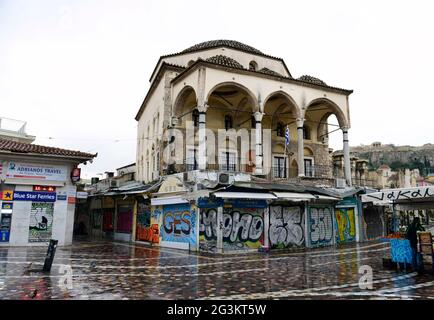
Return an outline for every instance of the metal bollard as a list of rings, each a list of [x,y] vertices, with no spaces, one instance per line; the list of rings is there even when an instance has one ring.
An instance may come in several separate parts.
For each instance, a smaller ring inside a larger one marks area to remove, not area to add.
[[[58,240],[56,240],[50,239],[49,245],[47,251],[43,268],[44,273],[45,272],[50,272],[54,258],[56,250],[57,244],[58,244]]]

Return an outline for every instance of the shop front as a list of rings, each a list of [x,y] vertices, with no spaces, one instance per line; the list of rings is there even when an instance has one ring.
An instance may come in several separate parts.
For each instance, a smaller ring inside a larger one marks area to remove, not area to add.
[[[335,204],[335,219],[336,241],[337,244],[341,244],[355,242],[359,242],[360,240],[359,224],[360,224],[359,206],[360,202],[359,203],[357,196],[345,198]]]
[[[46,245],[50,239],[57,239],[59,245],[68,245],[72,243],[76,197],[76,187],[72,178],[72,173],[78,163],[50,157],[49,161],[42,156],[28,158],[24,156],[2,155],[0,149],[0,156],[4,158],[0,160],[0,175],[1,179],[0,190],[0,244],[20,246],[35,245]]]
[[[430,221],[434,210],[434,186],[423,186],[421,187],[390,189],[386,189],[379,192],[367,194],[362,196],[362,201],[367,208],[382,210],[387,209],[391,211],[388,218],[389,223],[388,234],[384,230],[382,240],[390,242],[390,260],[387,256],[383,261],[383,266],[407,267],[420,270],[425,269],[424,264],[428,262],[430,271],[434,271],[434,257],[432,235],[434,228]],[[411,243],[409,239],[415,239],[415,242]]]

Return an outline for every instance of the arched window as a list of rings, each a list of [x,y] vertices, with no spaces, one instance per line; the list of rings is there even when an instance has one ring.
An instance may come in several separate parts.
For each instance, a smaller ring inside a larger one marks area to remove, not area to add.
[[[312,139],[311,138],[311,133],[309,128],[305,126],[303,126],[303,139],[308,140]]]
[[[192,120],[194,124],[194,127],[198,127],[199,125],[199,112],[196,108],[194,111],[193,109],[192,116]]]
[[[280,137],[285,137],[285,127],[283,123],[282,122],[278,122],[276,129],[276,135]]]
[[[233,128],[233,120],[232,116],[228,115],[225,115],[225,120],[224,118],[225,125],[225,129],[228,130],[232,128]]]
[[[249,70],[254,71],[256,71],[258,67],[257,63],[255,61],[251,61],[249,64]]]

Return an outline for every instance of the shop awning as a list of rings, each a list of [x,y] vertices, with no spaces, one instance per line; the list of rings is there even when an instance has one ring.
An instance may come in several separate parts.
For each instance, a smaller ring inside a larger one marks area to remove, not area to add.
[[[389,189],[384,189],[379,192],[369,193],[361,196],[363,202],[372,202],[375,204],[380,204],[386,205],[390,204],[394,202],[405,201],[418,201],[422,200],[429,201],[434,201],[434,186],[424,186],[422,187],[405,188]]]
[[[180,196],[170,196],[172,197],[167,197],[151,198],[151,205],[156,206],[161,205],[178,204],[185,203],[189,203],[188,201]]]
[[[329,200],[338,201],[342,199],[339,198],[330,196],[320,195],[316,195],[316,199],[321,200]]]
[[[227,192],[221,191],[223,192],[217,192],[213,193],[214,196],[218,198],[227,198],[248,199],[259,199],[263,200],[272,199],[277,199],[277,198],[274,194],[268,193],[263,193],[243,192]]]
[[[293,201],[309,201],[316,198],[315,196],[309,193],[305,193],[287,192],[274,192],[273,190],[273,194],[277,196],[278,199],[281,199]]]

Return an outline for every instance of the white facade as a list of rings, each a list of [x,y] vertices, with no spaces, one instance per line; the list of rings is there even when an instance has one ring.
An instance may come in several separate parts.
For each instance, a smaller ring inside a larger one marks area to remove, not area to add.
[[[252,140],[253,149],[248,152],[253,156],[254,169],[251,174],[263,175],[265,167],[273,167],[274,155],[282,154],[284,139],[273,137],[272,146],[267,146],[261,133],[263,129],[275,130],[275,115],[276,110],[284,104],[288,110],[291,141],[296,141],[292,158],[285,161],[285,168],[294,167],[297,177],[305,177],[305,159],[312,159],[309,165],[316,166],[311,172],[320,172],[319,166],[325,163],[328,153],[328,140],[322,137],[327,136],[327,119],[330,114],[336,115],[343,134],[345,180],[351,186],[351,175],[348,131],[350,127],[350,118],[348,97],[353,91],[331,87],[315,77],[294,79],[282,59],[251,51],[237,48],[237,41],[211,41],[212,45],[206,45],[193,52],[185,52],[161,57],[151,77],[151,87],[136,117],[138,122],[137,139],[137,180],[147,182],[155,181],[167,167],[162,160],[164,149],[167,145],[164,140],[169,128],[185,130],[185,117],[196,109],[200,114],[198,132],[198,137],[185,137],[185,141],[191,144],[198,154],[200,170],[210,169],[203,161],[210,145],[205,139],[205,129],[215,130],[222,128],[225,115],[224,101],[218,101],[218,91],[231,89],[237,92],[235,97],[229,102],[247,105],[240,115],[236,112],[241,108],[233,105],[230,112],[238,119],[248,111],[257,123],[245,127],[250,130],[256,130]],[[312,137],[305,138],[303,128],[309,126]],[[237,158],[246,156],[238,151]],[[229,61],[220,63],[219,57]],[[280,101],[280,105],[275,105],[275,100]],[[184,158],[188,158],[186,147]],[[172,119],[179,120],[175,125]],[[218,151],[217,159],[222,153]]]
[[[58,246],[71,245],[73,233],[76,191],[76,187],[72,182],[70,176],[72,170],[79,161],[60,159],[50,156],[23,156],[10,154],[12,155],[0,155],[0,162],[2,169],[0,174],[2,194],[0,198],[1,217],[3,218],[8,211],[7,207],[12,204],[11,222],[8,242],[2,241],[0,245],[20,246],[47,245],[49,239],[58,240]],[[18,163],[24,167],[28,165],[34,168],[50,168],[50,170],[58,170],[59,174],[41,174],[37,176],[32,173],[25,177],[8,177],[11,171],[10,166]],[[30,195],[35,196],[49,194],[49,198],[55,201],[45,202],[38,200],[26,201],[18,197],[18,193],[23,196]],[[35,187],[55,187],[55,191],[45,192],[35,191]],[[14,195],[12,200],[5,195],[11,191]],[[39,229],[31,229],[32,226]]]

